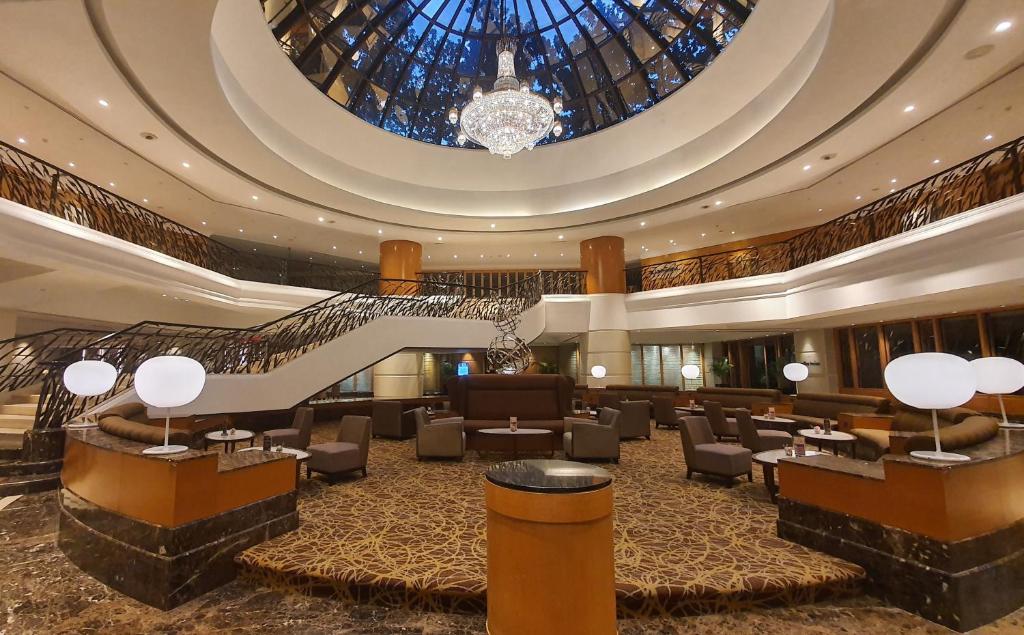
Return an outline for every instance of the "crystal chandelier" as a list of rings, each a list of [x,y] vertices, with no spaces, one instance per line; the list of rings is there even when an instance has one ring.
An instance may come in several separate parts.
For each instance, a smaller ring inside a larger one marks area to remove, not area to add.
[[[497,46],[498,58],[498,76],[491,92],[485,94],[479,86],[473,88],[472,101],[460,111],[453,106],[448,113],[449,122],[454,125],[461,122],[457,139],[460,146],[469,140],[487,148],[493,154],[500,154],[506,158],[524,149],[530,150],[549,133],[560,136],[563,130],[562,123],[556,120],[556,115],[562,113],[562,102],[558,96],[552,102],[541,95],[531,92],[527,83],[520,83],[515,74],[514,61],[515,44],[510,40],[502,39]]]

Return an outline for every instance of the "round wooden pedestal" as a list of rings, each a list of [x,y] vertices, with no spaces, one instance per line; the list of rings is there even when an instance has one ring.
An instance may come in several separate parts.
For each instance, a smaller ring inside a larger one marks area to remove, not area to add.
[[[488,634],[493,635],[599,635],[616,633],[612,512],[613,492],[610,484],[598,490],[576,493],[534,493],[502,487],[485,480],[488,566],[487,574]]]

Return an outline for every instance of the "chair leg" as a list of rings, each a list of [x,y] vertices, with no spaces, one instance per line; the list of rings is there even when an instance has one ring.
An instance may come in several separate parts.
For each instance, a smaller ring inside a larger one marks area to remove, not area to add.
[[[368,476],[368,472],[366,467],[364,466],[361,470],[364,478]]]
[[[312,471],[311,469],[307,464],[306,469],[306,474],[307,480],[311,479],[312,477]]]
[[[753,481],[752,471],[751,471],[747,473],[748,481],[752,483]]]
[[[692,480],[692,470],[688,469],[686,475],[686,477],[688,480]]]

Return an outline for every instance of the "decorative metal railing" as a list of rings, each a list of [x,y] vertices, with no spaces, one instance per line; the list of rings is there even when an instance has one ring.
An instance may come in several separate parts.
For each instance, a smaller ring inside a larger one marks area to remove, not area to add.
[[[531,278],[537,278],[542,294],[585,294],[586,272],[579,270],[526,270],[524,271],[438,271],[422,272],[418,274],[419,279],[426,284],[438,283],[445,284],[464,285],[468,292],[473,293],[488,290],[515,289],[518,282]]]
[[[52,368],[62,368],[60,360],[73,351],[78,350],[110,332],[108,331],[85,329],[61,328],[0,341],[0,395],[39,384],[40,384]]]
[[[80,225],[165,254],[186,262],[239,279],[341,291],[353,285],[363,273],[327,264],[301,262],[238,250],[167,218],[10,145],[0,142],[0,196]]]
[[[628,292],[643,291],[712,282],[785,271],[812,263],[882,239],[891,237],[993,202],[1024,192],[1024,137],[1021,137],[819,226],[780,242],[626,269]]]
[[[35,423],[35,428],[56,428],[128,387],[137,366],[150,357],[169,354],[184,355],[200,361],[209,374],[242,374],[267,372],[373,320],[386,316],[459,318],[504,323],[539,302],[542,294],[540,276],[534,276],[509,287],[494,289],[471,289],[459,284],[402,280],[385,280],[368,273],[365,280],[349,289],[276,320],[251,328],[238,329],[151,322],[143,322],[89,343],[63,355],[45,376]],[[79,398],[68,392],[62,382],[62,367],[83,358],[106,360],[119,369],[118,383],[110,393],[94,398]]]

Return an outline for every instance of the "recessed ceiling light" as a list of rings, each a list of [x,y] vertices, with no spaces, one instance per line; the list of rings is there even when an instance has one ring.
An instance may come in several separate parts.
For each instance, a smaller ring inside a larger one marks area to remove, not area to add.
[[[482,260],[484,258],[484,254],[480,254],[479,256]]]
[[[855,198],[855,200],[861,200],[862,198],[862,196],[861,195],[857,195]]]
[[[185,168],[190,168],[190,164],[188,162],[184,161],[182,161],[181,166]]]
[[[324,222],[325,220],[325,218],[321,216],[317,218],[318,222]]]
[[[443,237],[442,236],[438,236],[437,239],[437,241],[443,241]]]
[[[496,224],[495,223],[491,223],[489,227],[493,229],[496,228]]]
[[[116,184],[113,182],[109,182],[108,186],[112,188],[116,187]]]
[[[915,106],[911,104],[912,105],[907,105],[903,110],[904,113],[909,113],[915,110]]]
[[[77,165],[73,162],[69,162],[68,165],[71,168],[73,168]]]
[[[336,250],[337,248],[335,244],[333,247],[332,245],[332,250]]]
[[[252,195],[251,198],[255,201],[259,200],[259,199],[258,195]]]
[[[940,159],[937,158],[932,161],[933,164],[938,164],[940,163]]]
[[[668,243],[673,244],[675,243],[674,239],[669,239]]]
[[[819,209],[816,211],[821,212],[823,211],[823,208],[817,208]]]
[[[641,221],[640,224],[641,227],[645,227],[646,225],[646,221]]]
[[[143,197],[145,198],[142,199],[144,203],[148,203],[149,202],[148,198]]]
[[[984,140],[988,141],[993,139],[993,135],[991,134],[987,134],[984,138]]]
[[[20,144],[26,144],[27,142],[26,138],[20,137],[16,141]]]
[[[201,221],[201,224],[204,226],[208,225],[206,224],[208,223],[204,220],[205,221]]]
[[[894,193],[896,191],[895,188],[891,188],[889,191],[889,193]]]
[[[278,239],[278,234],[277,236],[276,234],[272,236],[274,240]]]
[[[358,253],[360,255],[364,254],[363,253],[363,250],[359,250]],[[429,256],[428,257],[429,259]]]
[[[564,239],[564,235],[560,235],[562,234],[558,235],[558,240],[562,240]]]
[[[706,235],[706,233],[702,232],[701,235],[701,237],[705,237]]]
[[[109,103],[107,100],[100,98],[102,99],[98,99],[98,104],[102,107],[107,108],[105,107],[109,107]]]
[[[510,254],[506,254],[506,258],[510,258],[511,256]]]
[[[715,205],[718,206],[722,205],[724,203],[720,200],[716,201],[715,200]]]
[[[735,231],[731,231],[731,234],[734,235],[735,235],[736,232]]]
[[[539,254],[535,253],[534,252],[533,257],[537,257],[538,255]]]
[[[244,229],[240,228],[239,228],[238,232],[240,233],[244,233]]]
[[[258,250],[255,248],[253,248],[252,251],[255,252]]]
[[[167,297],[167,294],[162,294],[162,297]]]
[[[564,257],[564,253],[560,253],[560,257]]]
[[[427,255],[427,258],[428,260],[432,258],[431,257],[430,255]]]
[[[994,32],[999,33],[1004,32],[1008,30],[1012,27],[1012,21],[1003,21],[998,23],[994,29]]]
[[[809,171],[810,170],[812,166],[809,164],[805,164],[802,169],[805,171]]]
[[[458,254],[454,254],[453,257],[453,259],[458,259]]]
[[[378,235],[382,235],[383,234],[383,230],[382,229],[378,229],[377,231]]]
[[[891,180],[890,178],[890,183],[894,183],[893,184],[897,182],[897,180],[896,178],[892,178]]]

